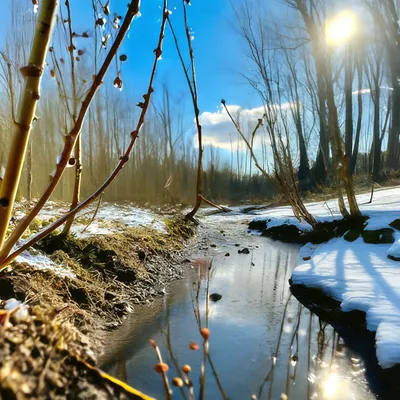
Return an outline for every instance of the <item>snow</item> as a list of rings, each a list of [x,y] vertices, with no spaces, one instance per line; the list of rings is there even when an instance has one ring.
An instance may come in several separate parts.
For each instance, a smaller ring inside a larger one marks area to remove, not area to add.
[[[166,229],[163,218],[150,210],[144,209],[137,207],[131,203],[120,204],[106,203],[102,203],[100,208],[93,222],[87,227],[88,223],[91,219],[95,211],[97,204],[92,205],[78,214],[71,228],[71,232],[79,238],[89,237],[95,235],[111,235],[122,231],[124,226],[131,227],[149,227],[166,233]],[[38,270],[51,271],[59,277],[72,279],[76,278],[75,273],[67,266],[56,264],[46,255],[42,254],[37,251],[27,250],[17,257],[15,261],[19,264],[27,265]],[[69,211],[69,204],[49,201],[43,210],[38,214],[38,220],[50,223]],[[21,203],[19,208],[15,214],[17,220],[25,216],[27,204]]]
[[[166,228],[163,219],[158,215],[150,210],[137,207],[131,203],[121,204],[115,204],[106,202],[102,204],[93,222],[86,229],[87,223],[82,223],[78,220],[83,217],[90,220],[94,214],[97,204],[92,205],[86,209],[82,210],[77,216],[76,221],[70,231],[80,238],[96,235],[108,235],[120,232],[123,226],[134,227],[150,227],[157,230],[165,232]],[[43,210],[39,213],[38,218],[45,221],[53,220],[61,216],[69,209],[67,205],[62,206],[58,203],[48,202]]]
[[[38,270],[51,271],[61,278],[68,278],[72,279],[77,276],[67,267],[62,266],[55,263],[47,256],[42,254],[34,255],[27,251],[22,252],[15,260],[18,264],[27,265],[34,268]]]
[[[4,309],[9,311],[13,311],[15,310],[14,316],[19,320],[23,320],[23,319],[27,318],[29,313],[26,305],[20,301],[19,301],[14,298],[9,298],[11,299],[7,300],[4,306]]]
[[[400,240],[397,240],[389,249],[387,253],[389,257],[398,258],[400,261]]]
[[[297,218],[284,216],[282,217],[278,216],[274,216],[268,217],[263,216],[261,217],[257,217],[252,220],[256,222],[259,221],[264,221],[268,224],[268,228],[284,225],[292,225],[296,226],[299,230],[306,231],[308,231],[312,229],[311,225],[304,221],[299,221]]]
[[[398,334],[400,327],[400,264],[388,258],[387,253],[390,245],[382,244],[366,244],[361,237],[351,244],[342,238],[335,238],[324,244],[316,246],[306,245],[300,252],[300,263],[291,276],[294,284],[301,284],[322,289],[326,294],[341,302],[342,311],[360,310],[366,313],[367,329],[376,333],[376,350],[379,363],[384,369],[400,363],[400,338]],[[311,261],[302,261],[305,256],[311,256]]]
[[[398,333],[400,329],[400,263],[387,257],[400,257],[400,232],[395,230],[395,244],[366,244],[361,237],[351,243],[342,238],[335,238],[326,243],[318,245],[308,244],[302,247],[299,257],[299,264],[292,274],[292,284],[300,284],[321,289],[328,295],[340,302],[343,311],[359,310],[366,313],[367,329],[376,333],[376,352],[379,364],[384,368],[388,368],[396,364],[400,364],[400,337]],[[373,200],[369,205],[370,193],[357,196],[362,213],[369,216],[366,229],[371,230],[383,228],[390,228],[389,224],[400,216],[400,187],[375,192]],[[258,219],[268,221],[268,227],[284,223],[293,223],[301,229],[308,229],[307,224],[297,222],[291,211],[288,207],[279,207],[268,211],[257,212]],[[306,204],[307,209],[320,221],[330,220],[340,217],[335,199],[331,201]]]
[[[379,229],[386,226],[391,222],[400,217],[400,186],[395,188],[376,190],[374,194],[372,203],[368,204],[371,196],[369,192],[357,196],[358,203],[361,211],[365,214],[371,217],[367,222],[367,229],[372,230]],[[299,229],[306,230],[312,228],[305,222],[299,222],[294,216],[290,206],[283,206],[255,212],[256,220],[270,220],[268,227],[280,225],[284,223],[296,225]],[[317,221],[322,222],[341,218],[341,216],[336,199],[326,201],[309,203],[306,204],[307,210],[316,217]]]

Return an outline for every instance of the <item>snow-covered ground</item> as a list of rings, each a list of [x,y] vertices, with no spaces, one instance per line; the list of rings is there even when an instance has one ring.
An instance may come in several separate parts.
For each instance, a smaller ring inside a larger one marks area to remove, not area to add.
[[[28,251],[24,251],[22,254],[17,257],[15,261],[19,264],[23,265],[27,265],[34,268],[38,270],[43,270],[52,271],[56,275],[62,278],[67,278],[72,279],[76,277],[75,273],[69,268],[67,266],[59,265],[52,261],[47,255],[43,254],[34,254]]]
[[[373,230],[386,226],[395,219],[400,218],[400,187],[379,190],[374,193],[372,204],[368,204],[371,196],[370,193],[362,194],[357,196],[358,203],[360,208],[363,213],[371,217],[368,221],[367,229]],[[297,226],[302,230],[310,230],[311,226],[305,222],[299,222],[294,216],[290,206],[284,206],[256,212],[257,217],[254,220],[270,220],[268,227],[286,224],[292,224]],[[341,216],[336,198],[327,201],[308,203],[306,205],[308,211],[315,216],[318,221],[322,222],[341,218]]]
[[[146,209],[140,208],[130,203],[121,204],[107,203],[101,203],[100,208],[93,222],[86,228],[94,213],[97,205],[95,204],[77,214],[76,221],[70,230],[79,237],[86,237],[94,235],[106,235],[119,232],[123,226],[134,227],[150,227],[162,231],[166,230],[163,218],[150,210]],[[38,215],[39,220],[46,221],[52,221],[59,217],[63,214],[68,211],[68,207],[61,205],[55,202],[48,202],[45,207]]]
[[[89,237],[95,235],[108,235],[120,232],[124,226],[133,227],[148,227],[162,231],[166,231],[165,224],[163,218],[150,210],[139,208],[129,203],[119,205],[110,203],[103,203],[100,208],[93,222],[87,227],[95,211],[96,205],[92,206],[78,214],[74,223],[71,228],[71,232],[80,238]],[[28,265],[39,270],[46,270],[51,271],[59,277],[72,279],[76,277],[74,273],[67,265],[59,265],[52,261],[47,255],[35,250],[26,250],[14,260],[21,265]],[[69,210],[67,205],[49,201],[38,216],[38,220],[49,223],[54,221]],[[22,209],[15,214],[17,219],[21,218],[26,214]]]
[[[341,302],[342,311],[360,310],[366,313],[367,329],[376,332],[376,350],[378,361],[384,369],[400,363],[400,262],[389,259],[388,255],[400,258],[400,232],[395,230],[395,244],[366,244],[361,237],[351,243],[342,238],[335,238],[326,243],[319,245],[308,244],[301,249],[298,267],[293,271],[292,279],[294,284],[301,284],[322,289],[325,293]],[[400,217],[400,188],[393,188],[375,192],[372,203],[368,204],[370,197],[370,193],[357,196],[361,211],[370,217],[367,223],[366,230],[373,230],[383,228],[389,228],[389,223]],[[289,207],[281,207],[258,213],[260,219],[268,221],[268,227],[285,223],[294,223],[301,229],[310,229],[309,224],[297,222]],[[319,220],[330,220],[340,217],[336,200],[307,204],[307,209]]]

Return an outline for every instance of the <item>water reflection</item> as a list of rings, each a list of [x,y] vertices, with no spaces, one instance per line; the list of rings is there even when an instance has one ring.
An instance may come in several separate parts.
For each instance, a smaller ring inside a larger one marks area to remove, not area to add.
[[[363,362],[360,357],[347,347],[331,326],[321,321],[300,305],[290,293],[287,282],[297,259],[298,248],[268,241],[264,238],[248,237],[246,245],[251,251],[250,255],[237,254],[237,249],[228,237],[216,239],[217,249],[211,257],[196,260],[186,279],[172,284],[166,296],[148,307],[138,307],[135,312],[118,331],[110,336],[108,349],[102,360],[108,370],[138,389],[160,399],[164,397],[163,384],[153,367],[157,359],[147,339],[154,338],[158,344],[165,360],[170,366],[169,377],[180,376],[182,364],[189,364],[196,394],[198,394],[202,352],[189,350],[190,340],[200,344],[199,326],[209,325],[211,331],[210,344],[210,356],[207,363],[206,380],[206,392],[209,399],[229,398],[234,399],[280,399],[283,393],[290,399],[360,399],[367,400],[376,398],[368,389]],[[222,294],[222,299],[216,303],[209,303],[209,310],[207,319],[207,290]],[[173,398],[181,398],[180,392],[176,389]],[[228,249],[232,257],[224,256]]]

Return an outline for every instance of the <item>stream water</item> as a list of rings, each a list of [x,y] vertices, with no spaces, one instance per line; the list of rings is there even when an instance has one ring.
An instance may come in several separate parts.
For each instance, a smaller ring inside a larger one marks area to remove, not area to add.
[[[189,350],[190,341],[202,343],[194,310],[199,309],[203,327],[206,323],[205,297],[208,271],[210,266],[209,293],[222,294],[222,300],[209,303],[208,323],[210,331],[210,357],[214,371],[208,362],[206,373],[206,393],[208,399],[222,399],[221,389],[231,399],[250,399],[254,393],[258,399],[280,399],[283,392],[291,399],[375,399],[376,395],[371,390],[366,377],[368,369],[356,350],[349,348],[331,326],[321,321],[300,304],[290,293],[288,280],[297,261],[298,246],[284,244],[246,233],[245,220],[240,220],[209,217],[204,227],[206,239],[193,254],[192,262],[187,264],[185,278],[168,286],[165,295],[148,306],[137,307],[121,327],[110,335],[102,360],[103,368],[137,389],[158,399],[165,398],[162,380],[153,368],[157,361],[155,352],[148,340],[152,337],[160,347],[164,360],[170,367],[168,374],[170,378],[180,375],[176,369],[187,363],[192,367],[191,376],[195,390],[198,391],[202,351]],[[200,284],[199,307],[196,306],[196,296]],[[238,254],[245,247],[249,249],[249,254]],[[174,398],[182,398],[179,392],[175,387]]]

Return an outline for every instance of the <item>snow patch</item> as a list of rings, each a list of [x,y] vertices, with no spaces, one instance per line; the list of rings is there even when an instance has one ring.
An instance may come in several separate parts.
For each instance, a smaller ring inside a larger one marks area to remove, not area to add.
[[[351,244],[342,238],[337,238],[313,248],[309,247],[302,249],[300,265],[293,271],[292,278],[293,283],[321,289],[329,296],[341,302],[341,307],[344,312],[358,310],[366,313],[367,329],[377,333],[376,346],[379,363],[384,369],[400,363],[400,339],[397,333],[400,326],[400,265],[387,257],[388,245],[365,244],[361,237]],[[312,258],[305,262],[306,255]]]
[[[132,204],[123,204],[103,203],[100,208],[93,222],[86,228],[87,224],[79,223],[79,218],[86,217],[91,220],[96,208],[96,204],[91,206],[77,214],[76,221],[70,230],[78,237],[87,237],[95,235],[110,235],[121,231],[121,224],[130,227],[149,227],[166,233],[166,228],[162,217],[149,210],[137,207]],[[38,216],[39,219],[47,221],[58,218],[69,210],[67,206],[64,206],[50,201]]]
[[[308,223],[304,221],[300,221],[295,217],[290,217],[285,216],[279,217],[274,216],[268,217],[261,217],[261,216],[253,219],[254,222],[264,222],[267,224],[267,228],[268,228],[285,225],[293,225],[302,231],[308,231],[312,230],[312,226],[308,224]]]
[[[361,237],[351,243],[347,242],[344,238],[335,238],[326,243],[319,245],[308,244],[300,249],[299,264],[292,274],[292,283],[321,289],[329,296],[339,301],[344,312],[358,310],[366,313],[367,329],[376,333],[376,352],[379,363],[383,368],[388,368],[400,363],[400,338],[398,334],[400,327],[400,263],[388,258],[388,255],[400,258],[400,232],[395,232],[395,244],[366,244]],[[366,229],[371,230],[386,228],[390,228],[389,224],[400,216],[400,187],[376,192],[372,203],[369,203],[369,194],[357,196],[361,211],[369,217]],[[316,216],[317,220],[328,217],[321,203],[314,203],[306,207]],[[331,219],[337,217],[333,215]]]
[[[397,240],[389,249],[387,253],[388,256],[398,259],[400,259],[400,240]]]
[[[68,268],[61,265],[56,264],[49,258],[45,255],[33,255],[28,251],[24,251],[14,260],[20,264],[29,266],[34,268],[38,270],[45,270],[54,272],[58,277],[73,279],[77,276]]]

